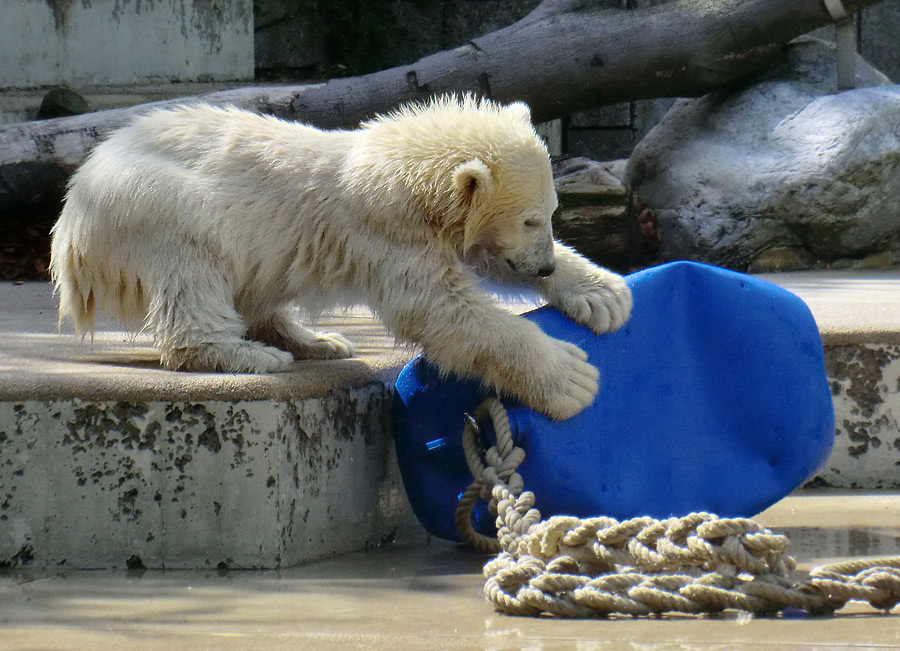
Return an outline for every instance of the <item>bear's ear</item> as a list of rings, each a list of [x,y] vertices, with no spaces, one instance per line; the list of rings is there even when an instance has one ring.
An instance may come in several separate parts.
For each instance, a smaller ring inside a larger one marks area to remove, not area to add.
[[[452,172],[453,185],[457,192],[461,193],[464,204],[469,204],[477,197],[482,196],[491,188],[493,180],[490,170],[484,162],[476,158],[458,165]]]
[[[530,109],[524,102],[516,102],[507,106],[507,110],[511,112],[515,118],[525,123],[530,125],[532,121]]]
[[[476,158],[460,164],[454,169],[452,178],[454,188],[459,194],[460,204],[463,209],[464,226],[463,245],[464,250],[469,250],[475,242],[479,240],[484,226],[485,216],[482,211],[476,209],[475,204],[489,192],[493,185],[493,179],[490,169],[482,160]]]

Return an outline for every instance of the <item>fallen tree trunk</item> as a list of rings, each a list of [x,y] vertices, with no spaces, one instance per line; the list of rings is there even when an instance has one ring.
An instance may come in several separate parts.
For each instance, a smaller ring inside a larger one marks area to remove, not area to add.
[[[789,40],[832,22],[822,0],[684,0],[641,10],[600,10],[589,0],[544,0],[533,12],[512,25],[473,40],[458,48],[432,55],[412,64],[356,78],[333,80],[294,98],[285,117],[308,121],[323,127],[345,127],[405,101],[420,99],[436,93],[466,90],[503,101],[522,100],[529,104],[537,123],[598,106],[648,98],[697,96],[736,81],[767,66]],[[881,0],[842,0],[846,9],[852,13]]]

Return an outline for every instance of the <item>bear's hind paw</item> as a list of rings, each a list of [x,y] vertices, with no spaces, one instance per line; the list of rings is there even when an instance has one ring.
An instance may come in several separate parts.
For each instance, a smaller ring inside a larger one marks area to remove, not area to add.
[[[355,354],[355,350],[353,344],[339,333],[314,333],[313,339],[300,342],[294,342],[291,346],[286,346],[298,360],[332,360],[352,358]]]
[[[162,357],[163,365],[170,369],[200,372],[262,373],[280,372],[287,370],[295,358],[291,353],[256,342],[243,340],[233,343],[205,343],[197,346],[164,351]]]

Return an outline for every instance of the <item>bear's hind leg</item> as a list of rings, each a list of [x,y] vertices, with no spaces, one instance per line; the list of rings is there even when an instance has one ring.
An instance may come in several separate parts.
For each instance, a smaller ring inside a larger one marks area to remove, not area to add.
[[[247,334],[250,338],[290,352],[297,360],[311,360],[344,359],[352,357],[355,353],[352,343],[338,333],[318,333],[304,327],[297,322],[289,307],[282,307],[267,318],[253,325]]]
[[[224,288],[206,287],[204,292],[196,288],[179,291],[169,290],[152,305],[147,318],[147,328],[154,332],[163,365],[169,369],[204,372],[264,373],[285,371],[293,361],[293,354],[243,338],[246,325],[229,300]]]

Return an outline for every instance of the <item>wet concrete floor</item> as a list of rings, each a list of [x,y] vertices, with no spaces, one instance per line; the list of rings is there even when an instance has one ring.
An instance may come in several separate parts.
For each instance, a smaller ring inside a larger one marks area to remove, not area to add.
[[[436,540],[424,545],[398,545],[282,571],[126,571],[34,572],[25,567],[8,570],[0,577],[0,650],[29,650],[258,649],[475,649],[680,650],[703,649],[900,649],[900,605],[889,615],[877,613],[866,604],[852,604],[833,617],[812,617],[798,613],[772,618],[754,618],[736,611],[716,616],[671,616],[651,619],[623,617],[594,620],[569,620],[509,617],[494,612],[482,598],[481,566],[487,557],[451,543]],[[757,521],[791,538],[791,552],[802,569],[843,558],[900,555],[900,492],[829,492],[816,490],[797,493],[759,515]]]

